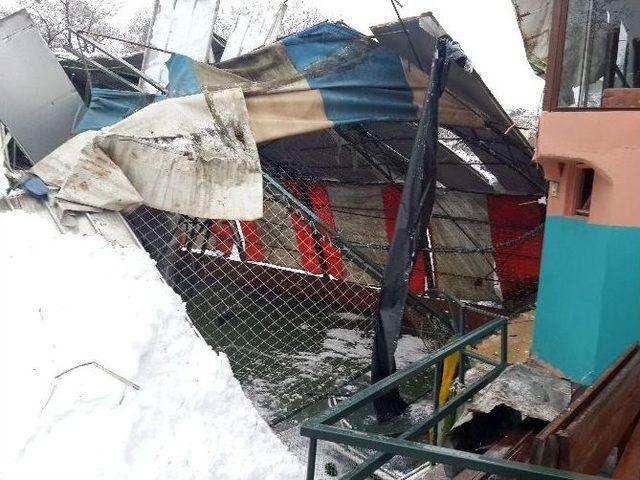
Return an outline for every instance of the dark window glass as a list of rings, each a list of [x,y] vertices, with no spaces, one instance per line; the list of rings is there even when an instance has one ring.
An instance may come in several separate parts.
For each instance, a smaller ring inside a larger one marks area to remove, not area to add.
[[[640,88],[640,0],[570,0],[564,49],[563,64],[558,104],[559,107],[601,107],[603,90],[607,88]]]
[[[585,216],[589,217],[594,178],[594,169],[581,169],[580,174],[580,189],[578,193],[576,211],[576,215]]]

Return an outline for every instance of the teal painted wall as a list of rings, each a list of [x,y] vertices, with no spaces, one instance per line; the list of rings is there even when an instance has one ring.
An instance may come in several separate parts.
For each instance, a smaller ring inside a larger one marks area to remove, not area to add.
[[[537,307],[534,328],[533,350],[536,357],[556,367],[576,382],[590,384],[632,343],[640,341],[640,228],[593,225],[581,219],[565,217],[547,217],[545,229]]]

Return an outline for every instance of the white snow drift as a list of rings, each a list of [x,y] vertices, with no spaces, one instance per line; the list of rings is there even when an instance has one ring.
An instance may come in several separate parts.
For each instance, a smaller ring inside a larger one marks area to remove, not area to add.
[[[185,479],[302,479],[302,468],[255,411],[232,374],[226,356],[212,351],[185,319],[185,308],[179,297],[159,279],[152,260],[140,249],[114,246],[95,236],[60,235],[41,218],[20,212],[0,214],[0,479],[112,479],[116,480]]]

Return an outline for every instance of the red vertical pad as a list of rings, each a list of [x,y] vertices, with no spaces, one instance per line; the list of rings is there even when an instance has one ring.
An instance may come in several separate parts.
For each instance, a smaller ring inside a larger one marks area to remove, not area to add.
[[[326,187],[318,183],[310,183],[307,186],[312,209],[324,223],[335,230],[335,221],[333,213],[331,209],[329,197]],[[325,237],[320,238],[320,245],[325,261],[329,275],[338,279],[343,279],[344,267],[340,249],[331,244]]]
[[[487,195],[487,207],[490,224],[492,243],[495,249],[494,258],[504,300],[516,300],[524,294],[530,293],[537,283],[539,275],[543,232],[539,231],[533,236],[520,240],[524,235],[543,223],[544,219],[544,207],[536,202],[538,197]]]
[[[313,236],[313,232],[310,226],[300,214],[293,212],[290,216],[294,229],[296,238],[296,242],[301,255],[301,261],[302,267],[310,273],[319,274],[323,273],[317,253]],[[305,188],[292,181],[287,181],[283,183],[288,191],[297,198],[301,200],[302,196],[301,188]]]
[[[259,236],[257,224],[255,221],[241,221],[240,226],[244,239],[244,248],[245,258],[247,261],[264,262],[265,258],[262,241]]]
[[[210,228],[214,241],[215,248],[225,256],[229,256],[233,252],[234,238],[232,228],[228,221],[218,220],[212,222],[212,224]]]
[[[385,225],[388,242],[392,241],[398,210],[400,204],[402,192],[398,187],[391,185],[382,186],[382,194],[383,206],[385,214]],[[416,257],[416,261],[409,280],[409,292],[415,295],[422,295],[425,291],[425,281],[426,269],[424,252],[419,252]]]

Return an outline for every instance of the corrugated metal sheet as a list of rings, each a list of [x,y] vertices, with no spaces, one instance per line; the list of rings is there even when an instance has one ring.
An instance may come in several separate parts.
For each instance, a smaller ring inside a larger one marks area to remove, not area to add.
[[[7,127],[24,152],[34,164],[71,137],[75,120],[80,117],[85,107],[82,100],[71,83],[55,57],[48,48],[26,10],[21,10],[0,20],[0,119]]]
[[[227,40],[225,49],[220,60],[223,61],[228,60],[249,52],[257,48],[275,41],[282,27],[282,22],[287,6],[286,0],[279,5],[273,6],[265,11],[256,11],[249,15],[240,14],[236,20],[236,23],[232,32]]]
[[[209,50],[213,27],[219,6],[219,0],[156,0],[152,29],[148,43],[155,47],[185,55],[198,61],[206,61]],[[169,80],[169,74],[166,64],[171,55],[157,50],[147,49],[143,61],[143,71],[151,78],[166,86]],[[142,79],[140,85],[144,91],[152,94],[158,91]]]

